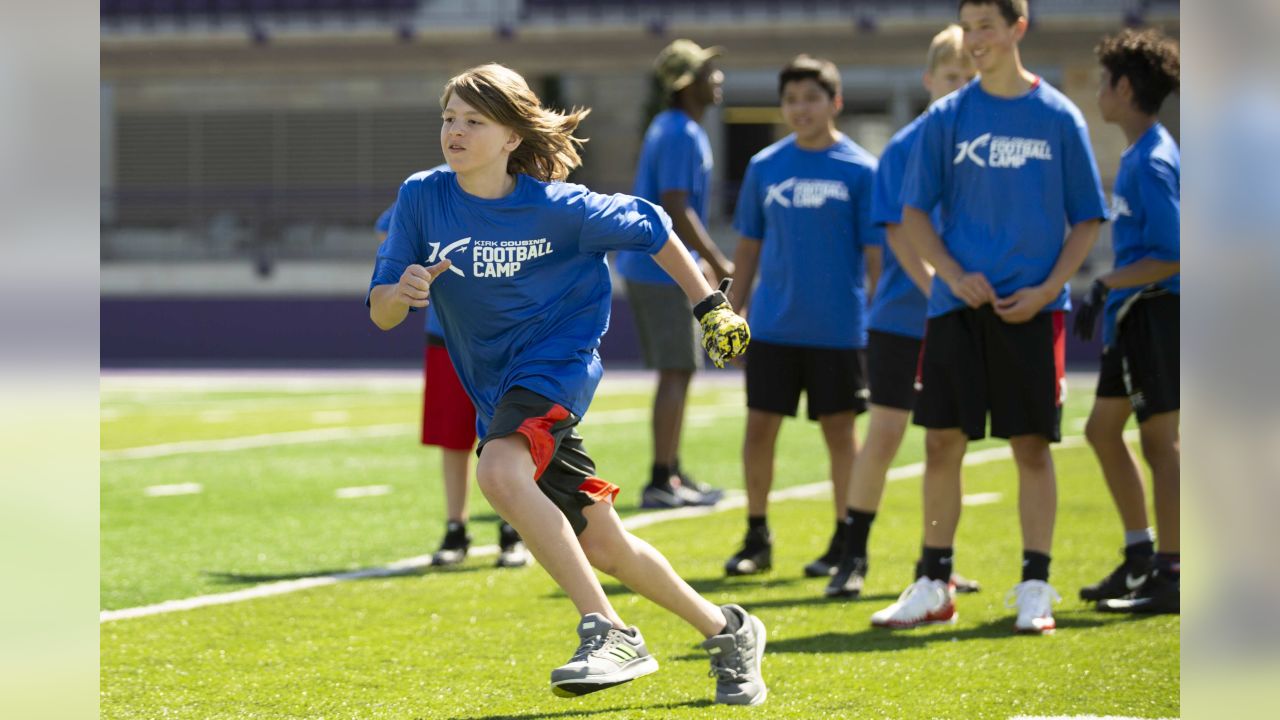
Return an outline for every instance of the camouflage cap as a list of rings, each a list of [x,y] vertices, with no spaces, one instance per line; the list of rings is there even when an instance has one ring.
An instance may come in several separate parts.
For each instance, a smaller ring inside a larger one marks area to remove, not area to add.
[[[654,62],[654,70],[667,92],[678,92],[691,84],[702,67],[708,60],[723,53],[723,48],[716,46],[704,48],[689,39],[676,39],[660,52]]]

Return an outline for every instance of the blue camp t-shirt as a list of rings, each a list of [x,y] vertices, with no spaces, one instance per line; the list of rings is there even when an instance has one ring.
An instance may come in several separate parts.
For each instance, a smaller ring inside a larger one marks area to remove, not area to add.
[[[680,109],[669,109],[655,116],[645,133],[632,193],[660,206],[662,192],[681,191],[687,193],[686,204],[694,210],[705,226],[708,217],[709,187],[713,162],[709,140],[703,127]],[[617,255],[616,267],[621,277],[634,282],[673,284],[674,280],[646,253],[622,252]]]
[[[927,308],[927,299],[907,274],[886,242],[884,247],[882,270],[869,311],[869,329],[918,339],[923,337]],[[902,210],[901,193],[903,178],[908,159],[924,117],[922,114],[895,134],[882,153],[876,173],[872,198],[871,220],[877,225],[902,224]],[[935,206],[931,214],[936,229],[940,229],[939,212]]]
[[[753,338],[766,342],[797,346],[833,348],[863,348],[866,344],[863,248],[883,233],[870,222],[871,191],[877,160],[845,135],[824,150],[800,149],[793,134],[760,151],[749,162],[740,193],[733,227],[743,236],[761,241],[760,279],[749,305]]]
[[[1000,298],[1045,281],[1060,256],[1068,225],[1106,217],[1105,202],[1084,119],[1077,108],[1055,88],[1040,80],[1025,95],[1005,99],[988,94],[977,79],[934,104],[926,113],[908,163],[902,191],[903,203],[926,212],[941,204],[942,240],[948,252],[968,272],[983,272]],[[934,317],[965,307],[940,277],[934,276],[927,315]],[[1063,310],[1070,306],[1067,286],[1042,311]]]
[[[520,173],[513,191],[499,199],[482,199],[463,192],[454,173],[420,173],[411,176],[401,187],[389,235],[380,248],[370,286],[397,283],[408,264],[433,265],[448,257],[453,265],[433,281],[431,294],[458,377],[477,411],[477,433],[483,438],[501,396],[518,386],[545,396],[582,418],[603,373],[597,349],[609,323],[611,285],[604,254],[612,249],[656,253],[671,236],[669,217],[652,203],[626,195],[600,195],[574,183],[545,183]]]
[[[1112,194],[1112,236],[1116,268],[1125,267],[1145,258],[1176,262],[1180,260],[1180,152],[1178,146],[1165,128],[1158,122],[1122,155]],[[1114,289],[1108,295],[1104,313],[1103,342],[1108,346],[1114,341],[1118,310],[1128,298],[1142,291],[1142,287]],[[1175,275],[1155,285],[1175,294],[1180,294],[1180,275]]]
[[[436,310],[435,305],[427,305],[427,319],[424,329],[429,336],[436,337],[444,337],[444,331],[440,327],[440,318],[436,317]],[[391,219],[396,210],[396,206],[394,202],[378,216],[378,221],[373,225],[374,229],[381,233],[391,233]],[[450,163],[442,163],[424,172],[432,173],[445,172],[454,172],[448,168]]]

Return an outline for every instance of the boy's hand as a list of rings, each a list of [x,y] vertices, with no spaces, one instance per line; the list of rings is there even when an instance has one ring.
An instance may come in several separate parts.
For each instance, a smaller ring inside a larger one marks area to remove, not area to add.
[[[725,295],[732,283],[731,279],[727,278],[720,283],[720,288],[698,303],[694,309],[695,317],[699,320],[703,333],[703,346],[715,366],[723,369],[726,361],[734,359],[744,353],[750,341],[750,333],[747,321],[733,311]]]
[[[996,293],[985,276],[981,272],[963,273],[953,281],[947,283],[953,294],[971,308],[975,309],[987,303],[994,303],[998,300]]]
[[[1104,307],[1109,288],[1100,279],[1096,279],[1091,286],[1080,306],[1076,311],[1073,326],[1073,333],[1079,338],[1086,341],[1091,340],[1095,331],[1097,318]]]
[[[1048,304],[1056,297],[1056,293],[1052,294],[1040,286],[1034,286],[1017,290],[1010,296],[998,299],[994,304],[994,309],[997,315],[1006,323],[1015,324],[1025,323],[1033,318]]]
[[[429,288],[432,281],[451,266],[451,260],[446,258],[435,265],[428,267],[416,264],[409,265],[405,270],[396,286],[395,299],[413,308],[425,308],[429,303]]]

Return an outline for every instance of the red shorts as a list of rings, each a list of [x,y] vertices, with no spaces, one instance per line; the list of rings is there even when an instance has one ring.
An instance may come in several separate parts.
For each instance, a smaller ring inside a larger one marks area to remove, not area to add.
[[[443,346],[428,344],[424,354],[424,382],[422,432],[421,440],[424,445],[432,445],[454,450],[470,450],[476,442],[476,414],[472,404],[462,387],[447,351]]]

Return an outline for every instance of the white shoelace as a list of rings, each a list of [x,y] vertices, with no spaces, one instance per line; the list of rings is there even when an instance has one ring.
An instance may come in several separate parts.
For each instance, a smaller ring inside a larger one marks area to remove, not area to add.
[[[1062,598],[1053,587],[1044,582],[1032,581],[1025,581],[1017,585],[1005,594],[1005,608],[1018,608],[1021,615],[1032,614],[1032,617],[1039,617],[1048,614],[1052,608],[1052,603],[1061,602]]]

